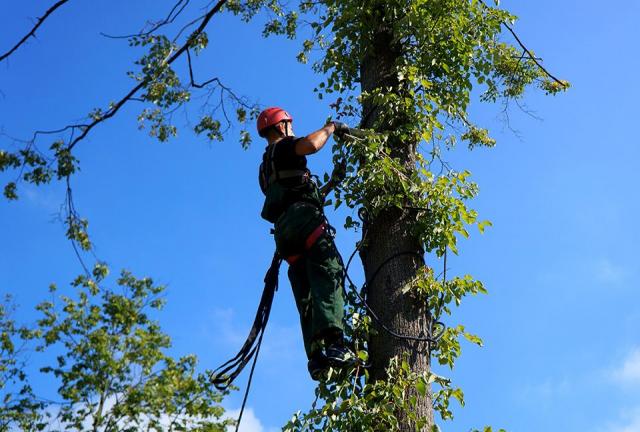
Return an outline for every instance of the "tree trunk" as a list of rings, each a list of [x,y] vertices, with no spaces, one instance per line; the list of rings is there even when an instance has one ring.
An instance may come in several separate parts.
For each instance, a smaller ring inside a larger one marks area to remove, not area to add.
[[[416,301],[401,293],[402,288],[414,278],[417,271],[424,264],[419,254],[403,254],[380,266],[389,258],[398,253],[415,252],[421,250],[419,241],[411,232],[410,228],[413,218],[412,212],[393,209],[382,212],[375,219],[365,222],[366,240],[361,255],[367,281],[377,273],[366,293],[368,303],[386,326],[399,334],[423,337],[428,334],[430,324],[427,310],[416,305]],[[374,322],[373,326],[378,333],[370,337],[369,348],[371,363],[370,375],[374,380],[386,379],[386,368],[393,357],[408,354],[407,360],[412,370],[421,373],[431,370],[428,343],[408,341],[392,336]],[[391,88],[400,90],[395,67],[400,51],[394,44],[392,35],[385,28],[380,28],[362,62],[360,72],[362,90],[366,92],[378,88]],[[414,167],[417,142],[402,142],[393,144],[392,154],[409,167]],[[430,396],[428,391],[426,397],[419,396],[415,412],[419,416],[428,419],[429,425],[433,424],[433,413]],[[376,107],[365,101],[363,105],[363,127],[368,128],[372,127],[381,113]],[[400,413],[401,431],[415,431],[415,427]],[[402,119],[395,119],[396,127],[402,123]]]

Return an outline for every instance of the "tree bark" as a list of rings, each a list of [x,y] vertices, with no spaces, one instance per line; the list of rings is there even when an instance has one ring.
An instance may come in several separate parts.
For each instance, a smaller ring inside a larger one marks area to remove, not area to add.
[[[386,326],[398,334],[422,337],[427,336],[430,325],[428,312],[408,296],[402,294],[402,288],[414,278],[419,268],[424,265],[422,257],[417,254],[406,254],[398,256],[380,267],[389,258],[398,253],[417,252],[421,250],[419,239],[411,232],[412,212],[396,209],[384,211],[373,219],[365,222],[366,239],[360,254],[368,282],[377,271],[376,277],[367,288],[366,296],[368,303]],[[371,364],[370,375],[374,380],[387,379],[386,369],[392,357],[408,355],[407,360],[413,372],[423,373],[431,370],[428,343],[403,340],[391,335],[374,322],[373,327],[377,333],[370,336],[369,349]],[[361,64],[360,75],[362,91],[366,92],[379,88],[391,88],[401,91],[395,67],[402,50],[394,44],[393,35],[381,25],[376,33]],[[417,142],[399,142],[392,144],[392,156],[399,158],[407,168],[415,166]],[[429,425],[433,424],[433,410],[430,396],[422,397],[412,390],[418,398],[415,412],[419,417],[428,418]],[[362,127],[371,128],[380,117],[380,109],[365,100],[363,104],[363,120]],[[415,431],[415,426],[400,412],[401,431]],[[396,124],[388,127],[396,127],[402,124],[402,119],[393,119]]]

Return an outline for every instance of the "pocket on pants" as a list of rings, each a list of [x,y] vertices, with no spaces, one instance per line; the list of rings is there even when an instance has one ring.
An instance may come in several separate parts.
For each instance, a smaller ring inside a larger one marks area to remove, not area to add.
[[[274,236],[277,248],[279,253],[284,256],[289,256],[299,254],[304,252],[305,242],[309,235],[323,222],[324,218],[320,210],[315,206],[309,203],[303,202],[298,202],[291,205],[275,223],[275,232]]]

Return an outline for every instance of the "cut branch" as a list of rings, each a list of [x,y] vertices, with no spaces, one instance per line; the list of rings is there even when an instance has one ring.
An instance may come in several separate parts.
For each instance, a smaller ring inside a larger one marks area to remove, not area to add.
[[[5,53],[0,56],[0,62],[4,60],[14,53],[18,48],[22,45],[31,37],[35,37],[35,32],[54,11],[69,1],[70,0],[60,0],[48,9],[42,17],[38,18],[37,23],[33,27],[15,46]]]

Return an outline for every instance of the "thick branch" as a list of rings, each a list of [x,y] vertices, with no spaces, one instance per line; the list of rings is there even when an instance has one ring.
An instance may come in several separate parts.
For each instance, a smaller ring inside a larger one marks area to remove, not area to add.
[[[4,60],[14,53],[18,48],[22,45],[31,37],[35,37],[35,33],[37,30],[52,13],[61,6],[70,0],[60,0],[46,11],[42,17],[38,18],[37,22],[34,26],[29,33],[26,34],[15,46],[5,53],[0,56],[0,62]]]

